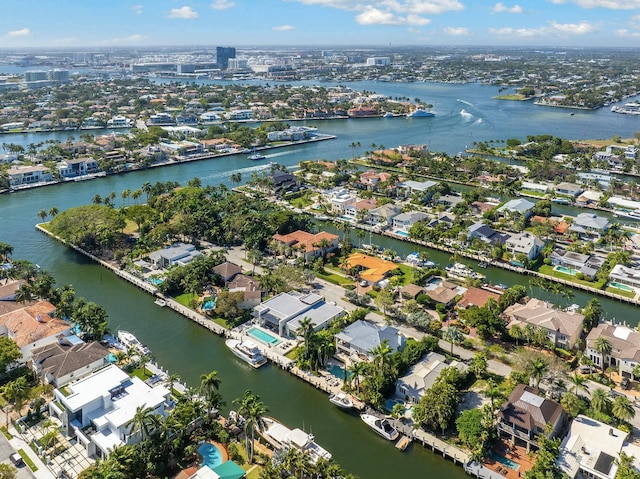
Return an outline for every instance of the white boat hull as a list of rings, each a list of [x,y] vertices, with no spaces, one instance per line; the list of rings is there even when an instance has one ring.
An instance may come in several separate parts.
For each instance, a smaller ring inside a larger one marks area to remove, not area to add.
[[[244,347],[242,341],[232,339],[228,339],[224,342],[234,355],[253,367],[257,369],[267,363],[266,358],[259,353],[259,351]]]
[[[385,439],[391,441],[396,440],[399,436],[398,431],[391,425],[387,419],[382,418],[382,419],[372,415],[366,414],[361,414],[360,416],[363,421],[375,432]]]

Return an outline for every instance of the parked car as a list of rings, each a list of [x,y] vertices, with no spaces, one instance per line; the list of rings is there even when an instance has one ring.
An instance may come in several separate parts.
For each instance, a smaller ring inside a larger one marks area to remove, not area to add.
[[[631,385],[630,379],[626,377],[623,377],[621,383],[621,387],[626,390],[630,389]]]
[[[9,458],[11,462],[14,466],[19,467],[23,465],[24,463],[23,459],[19,453],[15,452],[16,453],[11,454]]]

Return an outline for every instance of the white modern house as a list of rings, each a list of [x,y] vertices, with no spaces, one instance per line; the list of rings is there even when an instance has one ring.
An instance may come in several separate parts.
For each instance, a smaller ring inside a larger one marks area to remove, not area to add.
[[[30,166],[22,165],[18,165],[8,169],[6,172],[9,178],[9,182],[11,186],[17,186],[42,182],[50,181],[54,178],[48,167],[41,165],[36,165]]]
[[[541,252],[545,244],[543,240],[536,236],[528,232],[523,232],[521,233],[517,233],[509,234],[509,236],[504,243],[506,251],[512,253],[515,257],[520,254],[526,255],[529,260],[535,259]]]
[[[636,288],[640,288],[640,269],[627,267],[620,264],[616,264],[611,271],[609,275],[610,280],[614,282],[620,283]]]
[[[333,304],[325,302],[320,295],[313,293],[303,293],[295,291],[281,293],[256,306],[253,310],[254,321],[263,326],[276,330],[280,336],[295,337],[302,321],[308,318],[316,331],[326,328],[332,321],[342,316],[346,310]]]
[[[392,227],[403,230],[408,232],[411,227],[418,222],[429,218],[427,214],[421,212],[415,211],[410,212],[402,213],[392,218]]]
[[[60,419],[69,436],[77,438],[78,442],[84,446],[89,456],[107,457],[115,447],[139,442],[141,438],[140,434],[133,431],[131,422],[138,408],[151,408],[153,414],[165,416],[170,406],[170,392],[162,385],[151,387],[136,377],[131,377],[115,365],[110,365],[85,378],[54,390],[54,400],[49,405],[49,412]]]
[[[182,243],[175,243],[163,249],[155,251],[149,254],[149,259],[157,268],[166,268],[175,265],[183,266],[187,264],[195,258],[202,255],[199,251],[197,251],[194,245]]]

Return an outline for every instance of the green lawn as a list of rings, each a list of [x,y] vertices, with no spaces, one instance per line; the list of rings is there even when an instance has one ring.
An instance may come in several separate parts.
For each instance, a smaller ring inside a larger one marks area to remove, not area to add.
[[[192,300],[197,301],[198,300],[198,296],[192,293],[184,293],[174,298],[176,301],[186,307],[191,308],[191,304]]]
[[[307,207],[313,204],[313,201],[311,201],[310,196],[307,192],[303,196],[296,198],[292,199],[290,202],[294,207],[302,209]]]
[[[615,294],[629,298],[634,298],[636,294],[635,292],[631,292],[610,286],[606,288],[606,291]]]
[[[583,285],[594,288],[597,288],[597,284],[594,282],[583,280],[577,279],[575,276],[554,270],[554,266],[548,265],[542,265],[538,270],[540,273],[551,276],[557,278],[566,280],[574,283]]]
[[[330,282],[334,284],[341,285],[353,284],[353,281],[343,276],[333,273],[328,272],[322,273],[314,272],[315,276],[319,278]],[[325,270],[326,271],[326,267]]]
[[[144,372],[142,368],[137,368],[130,373],[130,376],[135,377],[137,377],[143,381],[145,381],[154,375],[145,367],[145,368]]]
[[[34,472],[38,470],[37,466],[34,463],[23,449],[20,449],[16,452],[20,455],[27,466]]]

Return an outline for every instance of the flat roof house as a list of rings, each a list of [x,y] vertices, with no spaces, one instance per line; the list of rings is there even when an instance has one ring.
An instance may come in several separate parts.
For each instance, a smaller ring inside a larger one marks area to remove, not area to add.
[[[253,316],[259,324],[270,327],[276,330],[280,336],[286,336],[295,337],[302,321],[306,318],[310,319],[316,331],[326,328],[331,322],[344,314],[344,309],[330,303],[326,303],[322,297],[314,293],[307,294],[295,291],[291,291],[287,293],[282,293],[261,303],[253,309]]]
[[[202,255],[199,251],[197,251],[194,245],[182,243],[175,243],[161,250],[155,251],[149,254],[149,259],[156,267],[163,268],[167,268],[174,265],[184,266],[197,257]]]
[[[612,269],[609,275],[610,280],[631,286],[631,287],[640,288],[640,270],[636,268],[630,268],[620,264],[616,264]]]
[[[381,327],[369,321],[358,320],[345,328],[343,331],[335,335],[337,351],[353,357],[357,357],[368,360],[372,358],[371,350],[380,345],[386,341],[392,352],[404,349],[406,338],[401,334],[399,330],[391,326],[387,325]]]
[[[165,416],[169,407],[169,391],[162,385],[151,387],[136,377],[132,377],[114,365],[110,365],[87,377],[67,385],[64,390],[54,389],[54,399],[49,406],[50,412],[60,418],[69,436],[77,438],[79,444],[84,446],[89,456],[97,455],[102,458],[107,457],[114,448],[126,444],[138,443],[141,438],[139,433],[132,434],[132,427],[130,423],[138,407],[151,408],[154,414]]]

